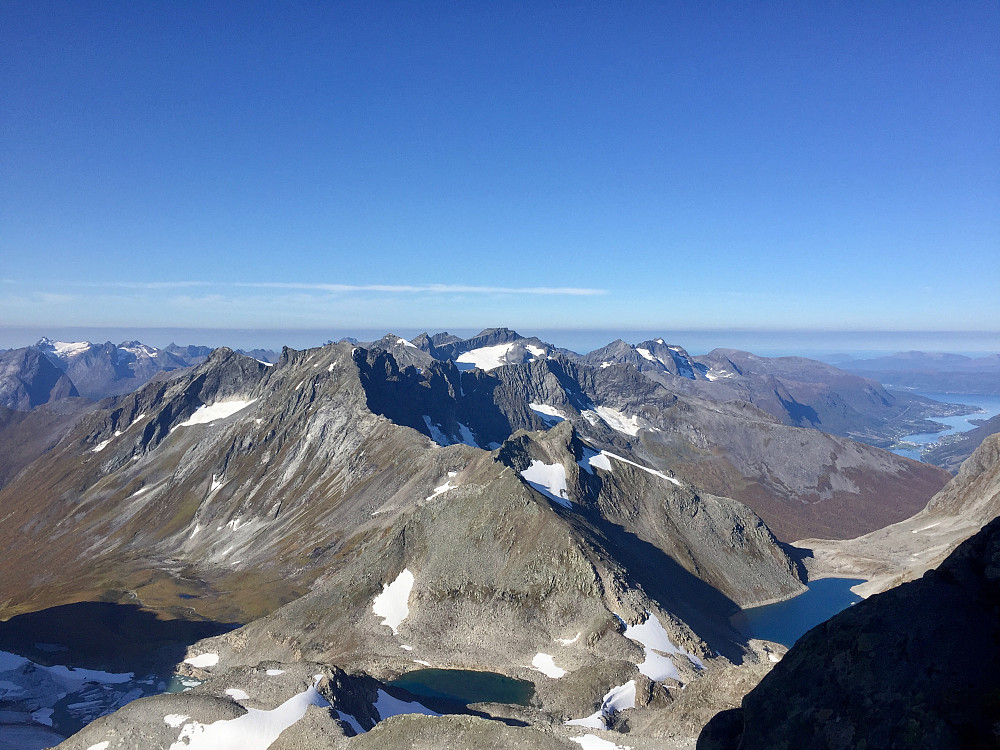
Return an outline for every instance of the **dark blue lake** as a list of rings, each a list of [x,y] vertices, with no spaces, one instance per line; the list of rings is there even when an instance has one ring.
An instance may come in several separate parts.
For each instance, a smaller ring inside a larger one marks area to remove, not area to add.
[[[534,685],[530,682],[513,679],[501,674],[480,671],[437,669],[415,669],[386,684],[403,688],[415,695],[433,698],[438,698],[465,704],[481,702],[492,702],[527,705],[534,692]]]
[[[789,647],[806,632],[862,598],[850,591],[851,586],[863,583],[864,579],[827,578],[811,582],[807,591],[791,599],[773,604],[742,610],[731,618],[731,622],[736,629],[750,637],[773,641]]]

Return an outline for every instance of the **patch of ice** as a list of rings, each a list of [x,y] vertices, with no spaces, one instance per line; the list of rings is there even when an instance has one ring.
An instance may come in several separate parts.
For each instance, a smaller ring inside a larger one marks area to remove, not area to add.
[[[451,445],[452,441],[447,437],[437,425],[433,424],[430,417],[425,414],[422,418],[430,434],[431,439],[436,443],[443,446]]]
[[[645,348],[637,347],[636,351],[646,359],[651,361],[658,362],[659,360],[653,356],[651,352]]]
[[[467,364],[485,371],[489,371],[505,364],[504,358],[516,344],[515,342],[508,343],[474,349],[463,353],[456,359],[456,363]],[[458,368],[462,370],[471,368]]]
[[[364,734],[366,730],[364,729],[353,715],[342,712],[338,710],[337,713],[340,719],[350,725],[357,735]]]
[[[274,364],[263,360],[257,359],[256,361],[261,364],[267,367],[272,367],[275,365]]]
[[[383,720],[391,716],[406,714],[422,714],[432,716],[441,716],[441,714],[437,713],[417,702],[409,702],[401,700],[390,695],[380,688],[378,691],[378,697],[374,705],[379,717]]]
[[[546,464],[541,461],[533,460],[528,468],[522,471],[521,475],[533,488],[565,508],[571,508],[572,504],[568,497],[565,468],[560,464]]]
[[[556,679],[563,677],[568,672],[564,668],[558,667],[554,662],[554,656],[540,652],[535,655],[532,661],[532,667],[536,670],[544,674],[548,677]]]
[[[408,651],[412,651],[413,647],[409,645],[400,645],[401,649]]]
[[[415,659],[414,662],[423,666],[429,667],[432,665],[428,662],[423,660]]]
[[[601,363],[600,368],[603,369],[611,366],[615,363],[612,361],[605,361]]]
[[[559,410],[552,406],[546,404],[534,403],[527,404],[531,410],[538,414],[541,419],[547,423],[554,424],[565,420],[566,418]]]
[[[325,707],[330,705],[313,686],[289,699],[275,709],[267,710],[248,708],[247,713],[234,719],[217,721],[206,725],[196,721],[184,724],[176,742],[171,744],[169,750],[266,750],[284,730],[302,718],[310,705]]]
[[[111,439],[107,439],[102,441],[95,446],[92,450],[93,454],[102,451],[111,441]]]
[[[775,663],[781,661],[781,656],[773,652],[768,652],[768,658],[770,662]]]
[[[184,422],[176,426],[181,427],[210,423],[233,415],[254,403],[256,399],[249,400],[234,400],[218,402],[211,405],[202,405]]]
[[[164,717],[164,722],[169,726],[173,728],[178,728],[187,721],[190,717],[189,715],[179,714],[169,714]]]
[[[267,676],[278,676],[285,673],[285,670],[279,669],[269,669],[265,671]]]
[[[596,413],[614,430],[631,436],[636,436],[641,426],[639,423],[640,419],[637,415],[628,416],[623,412],[602,406],[596,406]]]
[[[405,346],[405,347],[418,348],[416,345],[407,340],[402,338],[397,338],[397,344]]]
[[[459,422],[458,424],[460,436],[460,442],[467,445],[478,448],[479,446],[472,431],[463,423]]]
[[[545,349],[531,344],[526,344],[525,347],[534,357],[539,359],[547,357]]]
[[[237,701],[249,699],[250,695],[243,690],[236,688],[230,688],[225,690],[225,693]]]
[[[214,473],[212,476],[212,481],[210,489],[210,492],[214,492],[222,486],[223,482],[221,476],[217,477]]]
[[[556,638],[555,640],[563,646],[570,645],[578,641],[583,632],[578,632],[576,636],[571,639],[564,639]]]
[[[592,734],[586,734],[578,737],[571,737],[569,741],[577,743],[585,750],[632,750],[631,746],[621,746]]]
[[[110,745],[110,741],[103,741],[98,743],[97,743],[88,747],[87,750],[106,750]]]
[[[55,712],[53,708],[45,707],[47,708],[41,708],[31,712],[31,717],[35,722],[49,727],[53,726],[52,715]]]
[[[218,654],[214,653],[205,653],[183,660],[187,663],[197,668],[205,668],[215,666],[219,660]]]
[[[389,626],[398,636],[398,627],[409,614],[408,601],[414,582],[414,576],[408,569],[404,569],[391,584],[383,584],[383,592],[374,598],[372,609],[375,614],[384,618],[382,624]]]

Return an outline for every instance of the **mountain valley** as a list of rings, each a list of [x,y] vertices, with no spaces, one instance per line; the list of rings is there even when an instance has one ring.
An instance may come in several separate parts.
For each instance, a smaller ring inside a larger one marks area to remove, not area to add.
[[[164,622],[191,622],[207,634],[176,641],[183,652],[154,665],[154,684],[175,669],[193,684],[188,692],[101,704],[119,710],[89,723],[62,747],[241,747],[430,747],[453,735],[458,746],[581,747],[601,741],[633,747],[689,747],[714,713],[733,708],[783,654],[784,646],[747,639],[728,624],[735,610],[794,597],[815,576],[876,573],[856,562],[864,539],[931,514],[961,517],[928,568],[996,514],[979,477],[995,462],[990,441],[957,477],[851,438],[865,436],[876,443],[949,407],[900,396],[818,362],[768,360],[724,349],[699,358],[661,341],[615,342],[585,357],[500,328],[467,339],[441,334],[282,351],[273,361],[224,349],[147,350],[178,366],[109,381],[104,349],[90,350],[95,376],[84,376],[85,358],[7,393],[20,393],[0,415],[0,541],[3,545],[0,615],[9,622],[87,602],[138,608]],[[463,706],[406,693],[388,683],[418,667],[492,672],[534,685],[528,706],[484,702]],[[20,658],[54,669],[61,655],[24,642],[11,670],[31,671]],[[144,383],[94,403],[96,383]],[[1,699],[26,716],[43,709],[11,692]],[[267,744],[247,744],[261,726],[283,724]],[[88,662],[86,668],[139,673],[140,665]],[[894,550],[877,574],[898,577]]]

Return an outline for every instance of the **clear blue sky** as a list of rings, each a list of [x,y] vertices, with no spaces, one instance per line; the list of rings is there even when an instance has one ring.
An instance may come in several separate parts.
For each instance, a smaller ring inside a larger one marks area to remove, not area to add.
[[[524,329],[645,329],[1000,330],[1000,4],[993,2],[288,2],[11,2],[0,5],[0,326],[466,330],[499,324]]]

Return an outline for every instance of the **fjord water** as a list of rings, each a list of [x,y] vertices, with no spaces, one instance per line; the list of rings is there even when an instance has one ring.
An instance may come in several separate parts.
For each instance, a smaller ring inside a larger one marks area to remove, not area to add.
[[[428,668],[411,671],[386,684],[404,689],[417,696],[442,699],[464,704],[483,702],[492,702],[522,705],[527,705],[534,692],[534,687],[530,682],[513,679],[501,674],[482,671]]]
[[[863,579],[827,578],[809,582],[807,591],[791,599],[768,605],[741,610],[730,619],[734,627],[749,637],[773,641],[789,647],[808,630],[825,621],[862,598],[850,591],[850,587],[863,583]]]
[[[971,414],[949,417],[933,417],[932,421],[946,425],[947,429],[937,432],[912,434],[902,437],[902,441],[920,446],[919,448],[910,448],[902,447],[893,449],[892,453],[916,460],[921,460],[921,450],[934,444],[942,437],[968,431],[977,427],[969,420],[986,420],[1000,414],[1000,396],[975,394],[918,392],[914,395],[923,396],[941,402],[968,405],[982,410]]]

